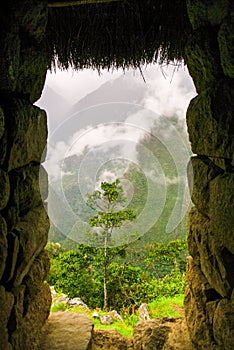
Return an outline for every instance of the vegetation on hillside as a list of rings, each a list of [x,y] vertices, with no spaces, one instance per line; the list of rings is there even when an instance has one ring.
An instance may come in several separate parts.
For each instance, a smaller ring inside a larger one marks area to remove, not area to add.
[[[157,243],[153,246],[149,246],[146,250],[145,256],[138,261],[138,267],[134,266],[127,262],[126,257],[126,250],[119,251],[119,254],[114,253],[113,259],[107,269],[108,278],[106,287],[108,295],[109,302],[107,306],[120,310],[124,308],[130,308],[134,305],[139,306],[144,302],[149,303],[154,301],[161,297],[173,297],[179,294],[183,294],[186,286],[185,275],[185,267],[184,260],[186,253],[186,243],[180,240],[176,240],[167,244]],[[61,252],[57,255],[51,255],[51,267],[50,272],[47,278],[47,282],[55,287],[56,291],[62,292],[71,298],[79,296],[90,308],[94,308],[97,304],[101,309],[104,304],[103,281],[103,253],[101,248],[79,245],[77,250],[65,251],[61,248]],[[54,243],[48,243],[47,248],[50,252],[54,250]],[[111,256],[111,247],[110,251],[107,253]]]

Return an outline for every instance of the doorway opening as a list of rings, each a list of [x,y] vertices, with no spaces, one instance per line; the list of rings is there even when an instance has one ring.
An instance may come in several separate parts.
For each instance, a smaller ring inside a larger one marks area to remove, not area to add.
[[[123,209],[130,208],[136,213],[136,218],[130,225],[115,229],[109,242],[109,249],[118,249],[124,245],[125,252],[115,256],[108,267],[111,278],[109,282],[108,308],[113,307],[119,310],[150,300],[146,295],[141,301],[140,296],[134,294],[130,286],[134,284],[137,274],[142,284],[143,277],[153,285],[173,274],[173,278],[181,278],[185,271],[187,213],[191,204],[188,190],[186,168],[191,153],[186,126],[185,115],[189,102],[196,94],[192,80],[185,67],[151,65],[141,71],[135,70],[110,72],[104,71],[100,73],[88,70],[78,72],[62,71],[48,74],[43,94],[37,105],[47,110],[49,135],[46,160],[43,164],[49,174],[49,194],[46,205],[51,223],[48,248],[52,257],[52,270],[47,280],[70,297],[80,297],[89,308],[102,307],[102,292],[95,296],[95,291],[102,283],[101,266],[94,257],[98,250],[88,250],[84,247],[95,249],[103,248],[100,238],[100,227],[93,229],[88,222],[95,212],[87,206],[87,195],[100,188],[102,182],[112,183],[119,178],[126,199]],[[69,272],[74,260],[81,254],[89,260],[84,269],[80,268],[75,290],[72,288],[74,276],[64,282],[61,274],[56,281],[52,271],[66,265]],[[121,286],[130,270],[132,275],[128,285],[129,291]],[[122,276],[123,280],[114,281],[114,276],[119,269],[118,276]],[[111,284],[117,285],[118,291],[110,292]],[[90,286],[87,293],[87,280]],[[169,261],[162,263],[163,258]]]

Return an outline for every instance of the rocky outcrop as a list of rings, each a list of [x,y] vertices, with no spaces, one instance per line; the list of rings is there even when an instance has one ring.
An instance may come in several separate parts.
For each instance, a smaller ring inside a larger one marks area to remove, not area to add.
[[[234,295],[233,291],[234,285],[234,243],[233,239],[234,229],[233,219],[234,215],[234,179],[233,168],[234,164],[233,151],[234,109],[233,105],[234,91],[233,79],[234,75],[233,64],[233,51],[234,47],[233,36],[233,7],[229,1],[188,1],[188,12],[194,32],[187,47],[186,61],[191,75],[194,80],[198,94],[191,102],[187,112],[187,120],[189,135],[193,152],[196,156],[192,157],[189,168],[190,188],[192,197],[195,207],[190,211],[188,238],[189,253],[187,277],[189,282],[185,297],[185,313],[192,342],[193,349],[206,350],[229,350],[233,349],[234,339]]]

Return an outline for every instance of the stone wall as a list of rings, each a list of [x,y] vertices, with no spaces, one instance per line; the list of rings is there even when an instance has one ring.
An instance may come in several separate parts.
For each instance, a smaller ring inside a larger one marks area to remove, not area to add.
[[[0,10],[0,151],[0,336],[0,350],[20,349],[24,350],[37,348],[38,335],[49,314],[50,304],[50,291],[44,280],[49,268],[49,258],[44,248],[46,244],[49,225],[47,214],[44,208],[41,197],[46,197],[46,173],[42,170],[40,174],[40,180],[43,185],[41,194],[39,183],[39,174],[41,158],[46,144],[47,134],[47,124],[45,112],[36,107],[32,103],[39,98],[43,87],[48,64],[46,53],[43,49],[43,41],[47,17],[47,7],[43,1],[34,1],[33,8],[31,2],[23,0],[16,9],[11,1],[4,4],[4,8]]]
[[[44,280],[49,268],[49,259],[44,249],[47,239],[49,223],[42,201],[46,196],[46,173],[41,171],[41,180],[44,184],[42,194],[39,187],[39,173],[41,158],[46,144],[47,130],[45,112],[32,105],[41,94],[49,61],[43,45],[47,20],[47,8],[45,0],[22,0],[18,5],[12,0],[1,5],[0,14],[0,183],[0,331],[1,337],[0,350],[36,349],[39,333],[49,314],[50,304],[50,291]],[[189,170],[191,188],[192,198],[195,205],[190,214],[188,240],[190,256],[188,260],[188,286],[185,297],[186,318],[194,349],[205,350],[233,350],[234,338],[234,281],[233,168],[233,111],[234,89],[233,83],[234,73],[234,25],[233,0],[187,0],[188,11],[193,30],[186,49],[186,62],[197,89],[198,96],[191,101],[187,115],[188,128],[193,151],[196,156],[192,157]]]
[[[188,170],[192,199],[195,206],[190,212],[188,237],[189,253],[187,274],[189,285],[186,292],[185,301],[186,317],[194,349],[221,350],[232,350],[234,345],[234,234],[234,187],[233,160],[234,140],[233,136],[234,124],[234,86],[233,82],[234,74],[234,15],[232,1],[205,1],[187,1],[190,20],[194,31],[186,50],[186,62],[197,89],[198,95],[191,101],[187,113],[187,124],[193,153],[197,155],[192,157]]]

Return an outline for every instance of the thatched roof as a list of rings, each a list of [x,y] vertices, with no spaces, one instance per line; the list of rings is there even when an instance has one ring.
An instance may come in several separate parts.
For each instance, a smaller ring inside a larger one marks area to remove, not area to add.
[[[47,32],[47,40],[52,62],[58,58],[60,67],[67,68],[70,64],[74,69],[91,68],[105,68],[118,67],[127,68],[131,66],[138,67],[143,64],[158,61],[163,62],[173,60],[181,60],[183,56],[185,43],[190,32],[190,27],[186,7],[186,0],[98,0],[87,0],[94,3],[81,5],[86,1],[75,1],[81,6],[66,6],[66,0],[59,4],[59,0],[52,0],[49,4],[49,18]]]

